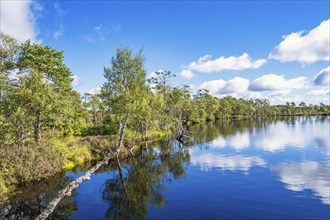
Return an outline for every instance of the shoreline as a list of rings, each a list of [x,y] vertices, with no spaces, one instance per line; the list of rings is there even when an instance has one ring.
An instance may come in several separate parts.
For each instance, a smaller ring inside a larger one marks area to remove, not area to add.
[[[29,185],[37,181],[44,181],[51,178],[60,173],[69,171],[90,162],[90,163],[95,164],[104,159],[105,155],[115,148],[108,147],[115,145],[118,137],[115,135],[107,135],[103,136],[99,135],[100,136],[87,136],[83,137],[81,136],[50,140],[50,143],[54,144],[58,144],[59,148],[68,148],[63,152],[66,156],[63,166],[57,171],[59,172],[45,174],[44,178],[35,178],[21,184],[14,184],[7,186],[0,182],[0,190],[2,190],[2,195],[0,191],[0,204],[5,203],[10,197],[20,193],[20,189]],[[127,158],[129,155],[129,149],[135,151],[138,146],[146,142],[152,142],[160,140],[167,135],[163,132],[158,131],[154,132],[151,132],[145,136],[137,138],[127,137],[124,139],[125,146],[132,146],[121,153],[121,158]],[[189,121],[188,123],[183,122],[184,125],[188,126],[205,123],[210,121],[225,120],[263,119],[267,118],[286,117],[300,117],[321,116],[319,117],[329,116],[329,114],[320,114],[316,115],[282,115],[266,117],[252,117],[254,116],[242,117],[216,118],[213,120],[209,120],[198,122]]]
[[[72,137],[60,139],[52,140],[48,141],[53,144],[59,144],[56,146],[60,149],[66,146],[65,152],[60,152],[65,154],[66,158],[64,158],[62,167],[58,167],[57,172],[53,173],[45,173],[45,176],[41,178],[34,178],[29,181],[21,183],[16,184],[14,183],[8,186],[1,182],[1,177],[0,180],[0,204],[4,204],[11,197],[21,193],[21,189],[30,185],[38,181],[45,181],[61,173],[69,171],[74,169],[87,163],[95,164],[104,159],[108,153],[112,151],[114,143],[116,143],[117,139],[116,135],[108,135],[104,136],[100,136]],[[161,132],[152,132],[143,137],[135,138],[136,139],[129,137],[125,138],[125,146],[131,146],[130,148],[133,152],[140,145],[146,142],[152,142],[160,140],[166,136],[166,134]],[[125,151],[121,152],[120,157],[125,158],[129,157],[128,149]],[[110,157],[110,161],[114,159]],[[73,145],[74,147],[70,146]]]

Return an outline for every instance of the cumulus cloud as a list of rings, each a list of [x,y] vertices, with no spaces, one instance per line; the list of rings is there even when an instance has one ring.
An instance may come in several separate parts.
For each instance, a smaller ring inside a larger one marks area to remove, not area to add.
[[[221,89],[225,86],[226,82],[224,80],[220,79],[218,80],[214,80],[203,82],[199,87],[198,85],[197,90],[200,89],[205,89],[209,90],[210,94],[214,95],[219,93]]]
[[[315,90],[312,90],[307,93],[309,94],[307,95],[316,97],[330,95],[329,90],[325,89],[319,89]]]
[[[291,92],[291,90],[276,90],[278,91],[273,91],[268,94],[267,97],[272,98],[270,97],[284,96],[289,95]]]
[[[180,74],[183,78],[190,79],[194,77],[194,73],[193,75],[192,71],[188,70],[182,70]]]
[[[238,93],[242,93],[246,91],[247,91],[249,84],[249,80],[240,77],[236,77],[232,79],[227,81],[227,82],[224,86],[220,91],[221,94],[227,94]]]
[[[221,56],[221,57],[212,60],[212,56],[210,55],[206,55],[202,57],[201,57],[196,61],[190,63],[186,68],[187,70],[191,70],[200,72],[204,73],[219,72],[227,70],[239,70],[252,69],[256,69],[260,67],[268,61],[264,59],[259,59],[255,61],[252,61],[250,57],[247,53],[243,53],[241,56],[237,57],[232,56],[228,57]]]
[[[306,77],[299,77],[291,79],[285,79],[283,75],[267,74],[269,75],[264,75],[254,80],[249,87],[250,92],[251,91],[265,91],[280,90],[284,90],[301,89],[306,88],[308,84],[307,79]]]
[[[329,66],[325,68],[320,71],[314,78],[313,83],[318,86],[326,86],[330,84],[330,66]]]
[[[330,51],[329,46],[330,42],[329,37],[330,39],[330,19],[324,21],[317,27],[310,31],[304,35],[304,31],[295,32],[283,37],[283,41],[277,46],[274,49],[269,55],[269,59],[270,58],[284,62],[297,61],[301,63],[313,63],[317,61],[330,61]]]
[[[243,95],[242,93],[242,97],[245,99],[258,99],[262,97],[262,94],[260,92],[250,91],[246,91]]]
[[[38,3],[31,0],[27,0],[25,1],[0,1],[0,13],[1,17],[0,21],[1,31],[15,38],[19,42],[23,42],[29,39],[33,42],[41,43],[37,38],[38,33],[36,23],[36,17],[35,12],[42,10],[42,7]]]
[[[205,89],[209,90],[211,95],[224,94],[242,93],[246,91],[247,91],[248,86],[249,84],[249,80],[240,77],[236,77],[232,79],[227,81],[221,80],[223,79],[207,81],[201,84],[198,88],[199,89]]]

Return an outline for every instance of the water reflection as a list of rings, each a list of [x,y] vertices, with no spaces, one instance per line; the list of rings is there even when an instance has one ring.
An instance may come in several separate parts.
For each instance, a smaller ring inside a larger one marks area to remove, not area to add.
[[[290,118],[273,118],[265,120],[258,119],[248,120],[223,120],[191,126],[189,129],[193,136],[192,146],[183,146],[176,141],[170,140],[150,144],[150,146],[142,146],[134,156],[126,161],[122,161],[121,169],[114,163],[98,171],[87,184],[82,184],[77,191],[60,203],[51,218],[56,219],[93,219],[97,218],[118,219],[141,219],[148,218],[151,211],[155,214],[159,210],[170,219],[177,216],[169,215],[174,210],[184,210],[186,220],[193,218],[195,213],[204,216],[216,216],[221,218],[219,209],[215,204],[221,204],[225,208],[221,214],[228,212],[223,218],[234,216],[242,217],[258,209],[258,213],[263,212],[266,220],[269,216],[280,219],[291,219],[290,216],[300,220],[304,215],[297,215],[289,211],[298,207],[313,217],[317,213],[326,220],[329,216],[328,210],[330,203],[329,157],[330,153],[329,133],[330,117],[292,117]],[[0,208],[0,219],[34,219],[56,194],[62,188],[70,181],[64,173],[57,178],[27,187],[20,196],[13,197],[8,203]],[[292,194],[305,194],[310,191],[317,199],[308,197],[304,200],[293,198]],[[282,215],[272,212],[282,207]],[[242,211],[241,216],[237,216],[238,210]],[[93,205],[87,200],[92,197]],[[268,200],[271,195],[275,200]],[[239,209],[232,207],[236,207],[239,200]],[[172,201],[181,201],[176,203]]]
[[[330,204],[330,168],[329,163],[325,164],[320,164],[314,161],[307,161],[305,162],[289,164],[282,164],[278,165],[274,168],[274,172],[280,177],[280,181],[286,184],[287,189],[294,191],[302,191],[306,189],[312,190],[321,200],[325,204]]]
[[[182,177],[185,173],[184,163],[189,161],[189,153],[187,149],[177,142],[172,143],[170,142],[162,142],[160,149],[150,148],[142,148],[135,156],[135,158],[126,163],[122,169],[119,168],[115,176],[107,180],[104,187],[102,195],[103,200],[109,203],[109,207],[106,213],[106,219],[144,219],[147,212],[148,203],[157,207],[162,207],[165,200],[166,183],[178,178]]]
[[[256,146],[266,151],[272,152],[281,151],[288,147],[295,148],[305,148],[309,145],[315,143],[315,139],[319,140],[319,143],[322,143],[323,146],[330,146],[329,133],[329,123],[316,123],[317,119],[305,118],[298,118],[297,120],[290,123],[287,121],[280,121],[276,123],[269,125],[267,129],[263,132],[259,133],[254,137],[255,139]],[[310,123],[306,123],[307,120]]]
[[[255,156],[251,156],[251,157],[239,155],[231,156],[220,155],[208,154],[203,154],[198,156],[194,157],[191,158],[191,164],[200,166],[202,171],[208,171],[213,168],[218,168],[222,170],[239,171],[248,171],[251,167],[256,166],[266,167],[266,163],[262,158]]]
[[[330,142],[329,144],[330,140],[329,141],[330,137],[326,138],[315,137],[313,142],[319,151],[323,152],[326,155],[330,157]]]
[[[236,121],[230,120],[217,121],[213,123],[209,123],[191,126],[190,131],[194,136],[194,140],[193,144],[199,144],[207,147],[224,148],[226,147],[235,149],[237,151],[241,151],[245,149],[256,147],[264,151],[273,153],[283,151],[287,148],[293,148],[302,150],[310,146],[315,146],[321,150],[325,155],[330,156],[330,137],[329,139],[330,128],[329,117],[323,117],[293,117],[273,118],[262,120],[258,119],[252,120],[242,120]]]
[[[250,146],[250,137],[248,133],[237,133],[233,135],[226,138],[220,136],[216,138],[212,141],[211,140],[210,145],[214,147],[218,147],[222,148],[228,146],[233,148],[237,150],[238,151],[242,150]]]
[[[26,219],[34,219],[46,208],[48,203],[57,195],[58,191],[64,187],[71,180],[65,176],[65,173],[62,173],[48,180],[37,182],[39,183],[34,183],[26,187],[21,190],[20,194],[10,198],[8,202],[0,207],[0,219],[9,219],[13,220]],[[57,209],[49,219],[67,219],[71,216],[73,212],[77,210],[77,206],[74,200],[74,192],[72,195],[62,200]]]
[[[190,150],[191,156],[191,164],[200,166],[201,171],[210,171],[214,168],[219,170],[240,171],[244,171],[246,175],[252,167],[257,166],[266,168],[271,167],[270,169],[279,176],[281,182],[285,183],[288,190],[299,192],[306,190],[310,190],[325,204],[330,204],[330,171],[329,167],[330,145],[330,117],[291,117],[287,118],[270,119],[261,121],[257,120],[253,121],[249,120],[235,121],[220,121],[216,122],[211,125],[199,125],[190,129],[194,134],[195,145],[204,147],[194,148]],[[300,153],[292,153],[291,149],[299,150]],[[213,129],[209,134],[204,130]],[[237,150],[241,153],[236,155]],[[205,150],[210,150],[206,154]],[[230,151],[232,149],[236,151]]]

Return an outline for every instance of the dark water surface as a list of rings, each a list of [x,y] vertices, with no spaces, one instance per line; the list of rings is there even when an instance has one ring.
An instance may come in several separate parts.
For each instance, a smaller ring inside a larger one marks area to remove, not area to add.
[[[330,219],[330,117],[297,117],[265,120],[216,121],[189,127],[193,137],[192,146],[184,147],[176,141],[166,141],[149,144],[138,151],[135,158],[123,163],[121,173],[115,164],[105,167],[85,182],[70,196],[62,200],[50,219],[243,219]],[[0,210],[0,218],[27,219],[35,217],[67,182],[83,174],[78,170],[61,174],[46,182],[41,182],[23,190],[22,195],[14,198]]]

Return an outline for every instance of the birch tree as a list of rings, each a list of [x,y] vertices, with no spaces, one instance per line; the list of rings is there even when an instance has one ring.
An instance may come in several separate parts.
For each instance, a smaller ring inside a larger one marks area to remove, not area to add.
[[[131,116],[139,113],[140,106],[144,97],[146,84],[146,72],[144,66],[145,59],[141,50],[135,54],[129,47],[124,47],[116,49],[116,55],[112,58],[110,67],[104,67],[104,77],[106,78],[106,82],[101,86],[101,94],[110,112],[117,115],[120,126],[118,131],[119,137],[117,148],[117,156],[122,149],[125,132],[128,122]]]

